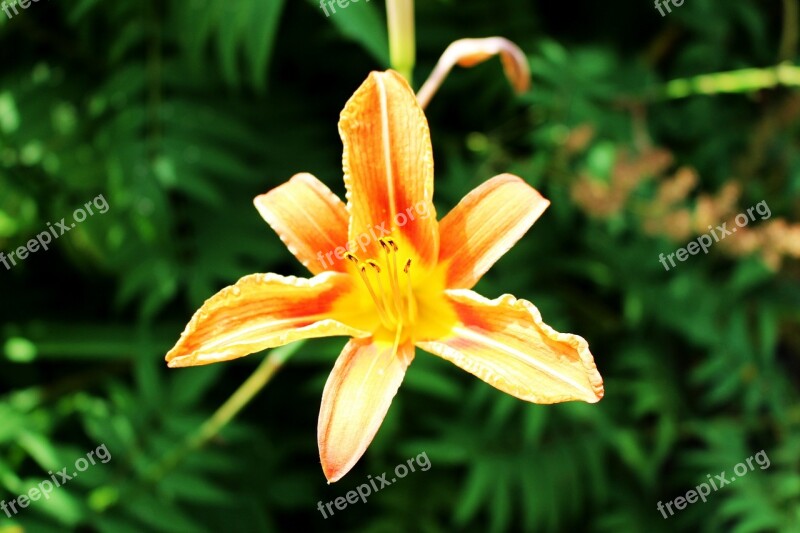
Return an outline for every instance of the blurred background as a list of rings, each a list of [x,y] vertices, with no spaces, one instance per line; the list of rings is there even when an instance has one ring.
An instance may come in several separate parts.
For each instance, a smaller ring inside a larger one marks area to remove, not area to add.
[[[798,0],[687,1],[662,17],[651,1],[558,2],[428,0],[417,4],[417,89],[451,40],[502,34],[527,53],[534,78],[530,92],[514,96],[496,59],[469,70],[456,68],[427,109],[435,150],[437,211],[444,215],[467,191],[500,172],[518,173],[553,203],[520,243],[487,274],[476,290],[493,299],[506,291],[536,303],[550,326],[586,337],[605,381],[606,396],[599,404],[532,405],[513,399],[434,356],[419,352],[383,426],[363,459],[344,479],[328,487],[319,464],[315,429],[323,385],[346,339],[308,341],[243,412],[200,450],[185,447],[186,440],[252,373],[263,354],[216,366],[168,371],[163,359],[196,308],[219,289],[254,271],[307,275],[252,206],[252,198],[306,170],[343,195],[338,113],[370,70],[388,68],[385,6],[379,1],[353,3],[327,18],[317,3],[300,0],[43,0],[0,16],[0,250],[7,255],[89,203],[95,212],[49,245],[8,268],[0,264],[0,500],[11,501],[104,444],[111,457],[17,514],[0,512],[0,532],[411,531],[626,531],[800,532],[800,224],[800,75],[798,71]],[[670,253],[763,200],[772,213],[667,271],[658,256]],[[326,519],[316,508],[424,452],[432,464]],[[667,519],[656,508],[763,450],[771,461]]]

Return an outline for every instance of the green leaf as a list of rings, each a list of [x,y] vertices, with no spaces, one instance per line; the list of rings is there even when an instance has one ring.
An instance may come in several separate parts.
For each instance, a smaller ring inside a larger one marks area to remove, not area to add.
[[[334,7],[329,7],[329,11],[335,8],[335,13],[329,13],[328,19],[346,39],[356,42],[369,52],[376,61],[384,68],[389,67],[388,34],[386,28],[386,22],[379,12],[375,4],[365,1],[355,3],[351,2],[345,9],[338,8],[336,2],[333,2]],[[318,0],[309,0],[310,4],[321,10]]]

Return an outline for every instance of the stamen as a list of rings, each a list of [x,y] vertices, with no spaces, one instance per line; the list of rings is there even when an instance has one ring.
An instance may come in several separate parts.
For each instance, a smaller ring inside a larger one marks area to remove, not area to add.
[[[410,275],[411,259],[408,260],[404,268],[404,272],[407,276],[407,306],[408,316],[410,323],[414,323],[416,316],[416,304],[413,293],[412,288],[411,276]]]
[[[401,334],[403,328],[403,324],[399,323],[396,330],[395,339],[393,343],[392,351],[390,356],[387,360],[387,363],[381,368],[376,372],[380,375],[383,375],[387,369],[391,366],[394,361],[398,351]]]
[[[393,361],[397,354],[399,343],[400,338],[403,326],[402,322],[399,322],[397,328],[397,330],[392,351],[392,355],[390,361]]]
[[[389,275],[393,298],[397,316],[401,316],[404,314],[404,310],[400,293],[397,264],[396,259],[398,247],[394,241],[388,238],[384,239],[383,238],[379,239],[387,257],[387,267],[389,270]],[[390,252],[392,251],[396,252],[393,254]]]
[[[369,292],[378,311],[381,322],[386,329],[396,331],[395,348],[396,353],[403,328],[414,322],[418,313],[410,271],[412,260],[407,258],[403,271],[406,276],[405,289],[402,288],[397,261],[399,246],[392,238],[380,238],[378,241],[385,254],[386,265],[381,265],[376,261],[372,259],[361,261],[353,254],[348,252],[344,255],[350,260],[357,263],[361,277]],[[384,287],[382,277],[384,267],[389,279],[389,287]],[[370,276],[367,272],[367,265],[374,270],[375,280],[370,280]],[[377,283],[377,291],[373,287],[372,282]]]
[[[377,308],[381,322],[388,328],[391,329],[393,321],[388,318],[384,309],[383,306],[382,300],[378,298],[373,289],[366,274],[366,267],[362,264],[359,269],[360,274],[362,279],[366,285],[371,296]]]
[[[381,302],[383,303],[387,316],[395,323],[399,317],[396,317],[388,303],[386,299],[387,295],[383,287],[380,274],[381,270],[380,266],[373,260],[370,259],[365,262],[372,267],[376,272],[376,277],[378,285],[378,290],[381,296]]]

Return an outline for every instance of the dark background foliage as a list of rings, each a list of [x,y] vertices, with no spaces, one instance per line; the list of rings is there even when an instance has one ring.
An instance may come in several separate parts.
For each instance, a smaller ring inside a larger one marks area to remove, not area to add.
[[[366,455],[344,480],[327,487],[319,465],[315,429],[322,387],[344,339],[307,342],[256,399],[206,447],[167,460],[249,375],[263,355],[205,368],[167,370],[162,359],[195,309],[217,290],[254,271],[306,275],[252,206],[253,197],[306,170],[342,194],[338,112],[369,71],[388,67],[384,7],[378,0],[355,3],[326,19],[315,2],[274,0],[42,0],[10,19],[0,14],[0,250],[9,252],[102,193],[110,206],[10,270],[0,268],[0,499],[10,500],[103,443],[113,457],[10,520],[0,512],[0,532],[99,531],[635,531],[800,531],[800,408],[798,402],[800,286],[798,214],[800,210],[800,95],[795,87],[747,85],[758,73],[691,84],[685,96],[670,80],[797,61],[798,0],[689,1],[662,18],[650,2],[436,1],[417,5],[418,88],[448,43],[462,37],[504,35],[527,52],[534,77],[531,92],[513,96],[497,60],[453,73],[428,108],[435,157],[437,210],[445,214],[467,191],[497,173],[514,172],[542,191],[553,204],[521,242],[489,272],[477,289],[490,298],[508,292],[535,302],[550,325],[588,338],[607,389],[600,404],[532,405],[513,399],[435,357],[419,353],[384,424]],[[762,200],[773,215],[666,272],[657,259]],[[324,520],[316,507],[424,451],[433,465]],[[754,471],[665,521],[656,507],[764,449],[772,466]]]

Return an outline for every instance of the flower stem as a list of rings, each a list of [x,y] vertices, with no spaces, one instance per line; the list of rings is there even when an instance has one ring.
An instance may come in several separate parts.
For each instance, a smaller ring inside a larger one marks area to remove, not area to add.
[[[413,70],[415,63],[415,36],[414,13],[414,0],[386,0],[389,39],[390,59],[391,67],[404,76],[409,83],[413,85]]]
[[[778,86],[795,87],[800,86],[800,68],[790,63],[783,63],[772,67],[764,68],[752,68],[733,71],[701,75],[689,78],[672,80],[662,87],[659,94],[655,95],[655,100],[664,100],[679,99],[694,95],[712,95],[724,93],[742,93],[771,88]]]
[[[303,345],[305,341],[298,341],[282,347],[271,350],[269,354],[259,365],[253,373],[214,414],[184,439],[183,443],[150,469],[146,477],[153,482],[160,480],[164,475],[176,467],[186,455],[201,448],[219,433],[257,394],[271,379],[282,365]]]

